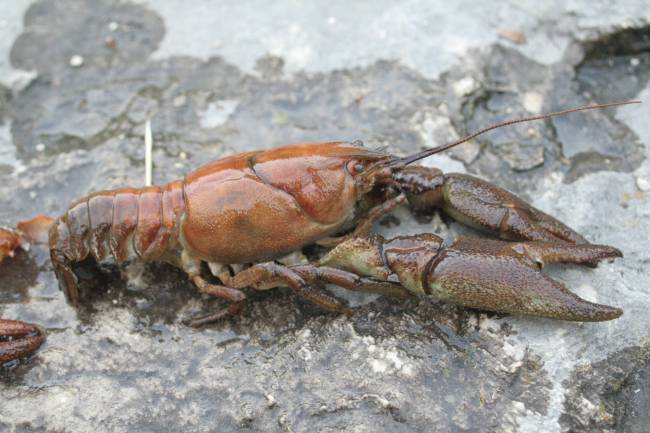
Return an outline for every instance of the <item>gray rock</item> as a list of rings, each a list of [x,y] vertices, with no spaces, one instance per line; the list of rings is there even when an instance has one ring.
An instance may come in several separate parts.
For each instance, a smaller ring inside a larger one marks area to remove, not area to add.
[[[612,323],[574,324],[541,319],[488,315],[426,300],[405,302],[335,291],[358,307],[350,318],[325,313],[282,290],[255,293],[242,315],[198,331],[184,325],[185,319],[223,307],[222,302],[199,295],[181,272],[165,265],[81,266],[83,305],[79,312],[67,305],[50,268],[47,252],[36,247],[0,264],[0,316],[40,323],[48,329],[48,341],[32,359],[0,369],[0,431],[275,431],[424,432],[643,431],[649,411],[647,355],[650,297],[647,272],[650,206],[638,179],[650,179],[650,108],[646,105],[582,114],[495,131],[449,153],[422,162],[449,171],[472,173],[514,190],[584,234],[589,240],[619,246],[627,257],[593,270],[558,266],[548,272],[591,300],[623,307],[626,315]],[[608,2],[527,3],[523,6],[413,1],[391,4],[248,2],[216,5],[212,2],[139,2],[66,0],[11,3],[5,19],[25,15],[24,27],[0,24],[0,56],[10,58],[14,69],[0,60],[0,226],[41,213],[58,215],[68,203],[92,191],[144,183],[144,123],[150,118],[154,135],[154,182],[161,183],[180,177],[202,163],[235,151],[267,148],[288,142],[359,138],[400,155],[449,141],[501,119],[587,103],[636,97],[650,101],[648,48],[650,14],[642,1],[631,0],[608,10]],[[401,209],[376,227],[385,235],[434,231],[449,239],[472,230],[438,216],[422,217]],[[497,40],[499,30],[523,31],[528,42],[522,45]],[[84,62],[72,68],[69,60],[78,54]]]

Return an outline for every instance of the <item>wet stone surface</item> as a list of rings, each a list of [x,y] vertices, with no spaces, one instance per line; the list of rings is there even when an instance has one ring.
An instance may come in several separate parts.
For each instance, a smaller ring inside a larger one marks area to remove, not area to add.
[[[351,318],[325,313],[282,290],[251,294],[252,300],[241,315],[205,329],[194,330],[182,324],[186,319],[221,307],[222,302],[199,295],[182,273],[166,265],[82,266],[84,305],[78,312],[67,305],[50,268],[47,252],[36,247],[0,264],[0,316],[39,323],[48,329],[48,341],[31,360],[4,366],[0,371],[0,431],[348,431],[352,432],[471,431],[643,431],[650,410],[648,361],[650,282],[647,275],[650,204],[642,187],[650,180],[648,103],[642,106],[581,114],[499,130],[423,163],[447,170],[473,173],[516,192],[583,233],[591,241],[619,246],[627,257],[594,270],[559,266],[548,271],[588,299],[622,307],[627,313],[614,323],[575,324],[536,319],[488,315],[427,300],[401,301],[335,292],[359,306]],[[528,49],[504,42],[487,45],[471,35],[452,52],[458,60],[435,77],[412,61],[423,28],[403,41],[404,56],[304,72],[294,70],[296,52],[272,51],[255,59],[253,71],[229,55],[228,39],[223,56],[191,57],[193,50],[161,56],[157,50],[184,17],[169,15],[171,0],[159,6],[126,2],[64,0],[25,4],[24,25],[6,54],[15,70],[33,71],[27,84],[0,76],[0,226],[41,213],[58,216],[73,200],[93,191],[143,183],[144,123],[150,118],[154,135],[154,183],[177,179],[204,162],[232,153],[294,142],[361,138],[365,143],[400,155],[445,142],[497,121],[591,102],[635,98],[650,100],[647,17],[635,17],[634,26],[588,19],[566,45],[549,43],[544,62],[531,56]],[[402,208],[376,228],[386,235],[434,231],[449,239],[470,230],[440,217],[416,218]],[[532,45],[557,32],[557,23],[576,19],[568,10],[526,29]],[[249,17],[252,35],[265,18],[250,2]],[[422,19],[446,20],[433,9],[423,9]],[[443,25],[437,37],[448,41],[451,25]],[[344,35],[334,33],[331,46],[345,43]],[[520,11],[506,10],[502,14],[519,18]]]
[[[645,432],[650,424],[650,416],[647,410],[649,374],[648,347],[631,347],[611,355],[606,360],[577,368],[572,375],[565,403],[565,411],[560,419],[561,424],[570,431],[581,432],[606,431],[619,430],[632,433]]]

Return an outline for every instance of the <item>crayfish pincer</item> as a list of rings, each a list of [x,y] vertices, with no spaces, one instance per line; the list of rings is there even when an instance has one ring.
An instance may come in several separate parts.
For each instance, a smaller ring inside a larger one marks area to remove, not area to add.
[[[409,165],[501,126],[585,110],[638,102],[628,102],[588,106],[495,124],[455,142],[403,157],[363,147],[361,142],[332,142],[287,145],[268,150],[240,153],[202,166],[184,178],[159,187],[127,188],[94,193],[73,203],[49,228],[49,248],[54,271],[69,302],[76,307],[81,301],[74,265],[90,257],[99,263],[110,256],[119,264],[130,260],[165,261],[183,269],[201,292],[231,301],[228,308],[191,323],[198,326],[238,311],[246,298],[245,289],[263,290],[283,286],[330,311],[347,311],[343,303],[320,288],[322,281],[354,290],[366,290],[395,296],[424,295],[479,309],[579,321],[611,320],[621,315],[622,310],[584,301],[538,271],[543,263],[563,261],[595,266],[601,260],[623,256],[613,247],[594,245],[570,228],[507,191],[473,176],[443,173],[438,169]],[[371,234],[373,223],[403,203],[423,213],[439,210],[462,223],[487,232],[503,240],[459,240],[445,248],[438,237],[429,234],[386,241]],[[319,260],[306,264],[286,266],[274,260],[314,243],[335,248]],[[208,280],[200,270],[205,261],[218,282]]]
[[[37,350],[45,340],[45,332],[40,326],[16,320],[0,319],[0,365],[31,354]],[[17,248],[26,243],[43,243],[47,241],[47,231],[52,223],[52,219],[44,216],[39,216],[27,221],[18,223],[16,230],[7,228],[0,228],[0,264],[7,257],[13,257]]]
[[[45,339],[45,332],[41,327],[20,321],[12,320],[0,319],[0,365],[13,360],[30,355],[36,351],[41,345]]]
[[[378,235],[347,240],[335,248],[318,262],[322,268],[349,272],[350,289],[364,290],[364,284],[372,290],[374,281],[387,281],[396,276],[399,284],[411,294],[419,296],[427,295],[436,299],[464,306],[505,313],[522,314],[576,321],[603,321],[618,318],[622,313],[621,309],[593,303],[580,298],[571,292],[562,284],[544,275],[540,271],[545,264],[558,262],[593,265],[601,260],[621,256],[621,252],[611,246],[534,241],[528,242],[508,242],[499,240],[468,237],[461,237],[445,248],[442,239],[432,234],[421,234],[394,238],[387,241]],[[364,281],[353,276],[370,277]]]

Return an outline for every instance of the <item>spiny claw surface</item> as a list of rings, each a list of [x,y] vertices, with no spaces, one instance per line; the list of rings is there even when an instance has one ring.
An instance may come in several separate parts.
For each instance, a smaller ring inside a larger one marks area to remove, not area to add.
[[[2,364],[17,359],[29,356],[37,350],[45,340],[45,332],[41,327],[21,321],[13,320],[0,319],[0,364]]]
[[[556,262],[567,262],[591,264],[607,258],[619,257],[621,252],[611,247],[596,245],[558,245],[541,242],[513,243],[481,239],[461,238],[442,253],[438,262],[428,275],[429,288],[434,297],[465,306],[499,312],[539,316],[572,321],[605,321],[620,317],[624,313],[621,309],[584,300],[571,292],[563,284],[539,272],[542,264]]]

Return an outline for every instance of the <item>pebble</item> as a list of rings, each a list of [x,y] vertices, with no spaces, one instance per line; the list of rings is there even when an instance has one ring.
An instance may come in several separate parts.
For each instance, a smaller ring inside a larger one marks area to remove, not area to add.
[[[471,93],[478,88],[478,84],[474,78],[468,76],[461,79],[457,81],[452,84],[452,88],[454,92],[457,96],[465,96]]]
[[[650,191],[650,180],[647,179],[642,177],[636,178],[636,182],[637,186],[640,190],[645,192]]]
[[[179,95],[173,99],[172,103],[174,107],[180,107],[184,106],[187,102],[187,97],[184,95]]]
[[[526,92],[523,96],[523,100],[522,102],[524,107],[529,113],[534,114],[540,114],[542,109],[544,100],[542,95],[536,92]]]
[[[78,67],[82,66],[84,62],[84,58],[80,55],[74,55],[70,58],[69,65],[73,67]]]
[[[107,48],[114,49],[117,47],[115,39],[111,36],[107,36],[104,41],[104,42]]]
[[[511,42],[519,45],[524,44],[527,42],[526,34],[520,31],[508,30],[503,29],[497,32],[498,36]]]

